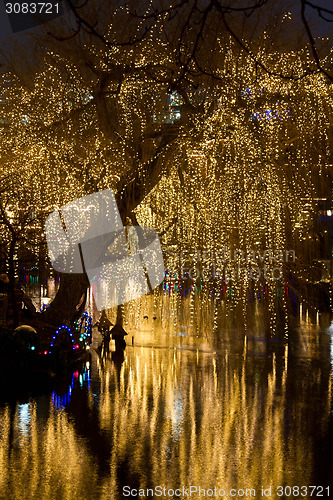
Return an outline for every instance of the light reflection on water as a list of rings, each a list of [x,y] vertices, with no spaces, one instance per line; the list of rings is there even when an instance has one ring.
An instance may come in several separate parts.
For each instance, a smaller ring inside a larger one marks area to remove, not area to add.
[[[330,328],[325,334],[319,325],[303,322],[288,344],[280,339],[267,339],[262,331],[243,332],[225,328],[214,333],[215,310],[203,309],[189,322],[188,310],[193,308],[193,300],[174,302],[174,298],[160,300],[155,297],[142,303],[139,315],[134,309],[127,311],[127,329],[134,338],[134,345],[129,341],[123,357],[113,352],[101,360],[95,352],[90,363],[83,371],[77,372],[62,391],[56,389],[23,402],[3,402],[0,408],[0,498],[77,499],[120,499],[123,486],[153,488],[158,485],[173,489],[183,486],[196,485],[205,488],[256,488],[258,497],[261,486],[295,485],[328,484],[332,466],[330,451],[333,444],[331,407],[332,339]],[[187,332],[185,337],[179,336],[179,332]]]

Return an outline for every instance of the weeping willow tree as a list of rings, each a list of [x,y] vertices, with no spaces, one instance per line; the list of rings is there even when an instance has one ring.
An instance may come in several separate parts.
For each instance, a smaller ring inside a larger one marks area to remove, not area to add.
[[[265,32],[259,44],[262,64],[274,69],[266,72],[249,53],[239,51],[239,45],[227,31],[215,31],[212,49],[200,54],[214,65],[214,75],[193,65],[196,58],[187,61],[185,74],[176,48],[161,31],[162,22],[160,18],[152,31],[136,43],[111,44],[83,33],[52,45],[50,37],[42,39],[45,46],[39,67],[28,81],[15,70],[3,75],[0,108],[2,124],[0,161],[3,175],[19,178],[19,189],[23,192],[33,185],[34,205],[42,224],[47,214],[69,201],[102,189],[114,188],[123,222],[151,225],[161,233],[168,267],[180,271],[182,251],[193,248],[195,268],[210,270],[219,277],[231,276],[234,292],[232,300],[241,300],[246,314],[247,290],[268,286],[271,321],[275,325],[276,307],[276,289],[288,276],[285,254],[311,228],[311,212],[316,209],[315,199],[323,194],[331,196],[332,85],[322,72],[307,74],[309,54],[307,47],[297,51],[273,51]],[[87,287],[84,277],[62,275],[59,293],[44,315],[45,320],[56,323],[72,317]],[[255,279],[251,270],[258,265],[258,254],[260,263],[265,267],[264,279]],[[107,33],[119,30],[112,18]],[[293,77],[281,78],[291,68]],[[16,199],[11,208],[19,209]],[[303,211],[305,198],[309,209]],[[191,43],[183,44],[190,51]]]
[[[208,105],[205,118],[193,116],[193,136],[184,139],[182,163],[175,162],[169,176],[160,183],[138,209],[139,219],[146,224],[154,224],[161,229],[167,251],[168,266],[179,275],[185,269],[191,277],[217,278],[220,284],[228,283],[234,290],[229,302],[243,301],[244,318],[246,316],[248,289],[261,293],[265,288],[268,299],[272,331],[276,329],[277,290],[287,284],[294,286],[296,278],[308,278],[314,262],[305,263],[298,243],[309,237],[314,246],[318,238],[315,231],[315,221],[318,216],[318,198],[332,198],[332,86],[322,75],[291,82],[286,82],[265,75],[254,80],[248,63],[238,75],[242,83],[231,81],[226,89],[216,91],[214,111]],[[296,56],[285,53],[279,57],[281,66],[289,65]],[[282,293],[280,304],[287,316],[285,297]]]

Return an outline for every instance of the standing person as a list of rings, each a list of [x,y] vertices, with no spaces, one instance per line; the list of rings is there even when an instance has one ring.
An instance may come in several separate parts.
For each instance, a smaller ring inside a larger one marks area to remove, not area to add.
[[[105,310],[103,310],[100,319],[98,323],[98,331],[101,333],[103,338],[104,352],[109,352],[110,334],[110,328],[112,324],[109,320],[106,315]]]

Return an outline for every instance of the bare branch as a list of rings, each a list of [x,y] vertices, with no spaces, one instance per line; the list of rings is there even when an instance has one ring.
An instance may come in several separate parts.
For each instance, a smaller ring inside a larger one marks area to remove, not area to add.
[[[146,36],[149,32],[153,26],[146,26],[143,33],[139,36],[134,39],[130,38],[124,42],[111,42],[106,39],[102,34],[97,31],[95,26],[90,23],[80,15],[77,11],[78,7],[74,5],[71,0],[66,0],[77,21],[78,26],[76,32],[68,37],[60,38],[55,37],[57,36],[51,35],[55,38],[60,41],[64,41],[69,39],[79,33],[82,28],[86,33],[93,35],[101,41],[108,47],[118,47],[131,46],[140,43]],[[84,4],[78,8],[82,8],[85,4]]]
[[[319,6],[312,3],[307,0],[303,0],[302,3],[307,5],[316,10],[317,10],[318,14],[321,18],[327,22],[333,22],[333,18],[331,19],[326,18],[323,14],[323,13],[332,15],[333,17],[333,10],[330,10]]]
[[[332,84],[333,82],[333,76],[328,73],[322,66],[320,61],[316,47],[315,41],[312,34],[311,30],[306,18],[305,14],[305,10],[306,0],[300,0],[301,2],[301,16],[310,44],[313,56],[316,63],[318,69],[329,79]]]

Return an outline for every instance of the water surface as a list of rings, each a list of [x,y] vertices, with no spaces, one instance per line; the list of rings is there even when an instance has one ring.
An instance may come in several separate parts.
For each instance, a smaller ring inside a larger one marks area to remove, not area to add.
[[[259,328],[245,331],[221,320],[223,303],[218,315],[211,302],[201,303],[192,298],[182,298],[167,295],[142,300],[139,307],[128,307],[126,327],[129,333],[126,350],[123,356],[113,352],[103,358],[93,350],[91,360],[84,367],[43,388],[32,388],[19,394],[12,392],[0,401],[0,499],[110,499],[127,498],[122,494],[132,490],[166,487],[166,491],[191,486],[225,491],[227,496],[232,489],[240,490],[237,498],[245,498],[245,489],[255,489],[258,499],[262,488],[272,487],[272,494],[265,498],[294,498],[288,494],[278,497],[278,486],[331,485],[333,471],[332,378],[333,346],[333,331],[328,318],[312,323],[303,309],[300,328],[287,338],[284,334],[271,337]],[[192,493],[191,498],[204,498],[198,494]],[[163,498],[178,498],[175,494]],[[322,496],[328,498],[326,489]]]

